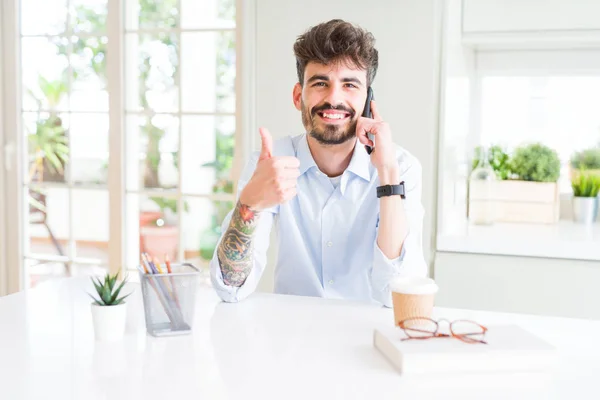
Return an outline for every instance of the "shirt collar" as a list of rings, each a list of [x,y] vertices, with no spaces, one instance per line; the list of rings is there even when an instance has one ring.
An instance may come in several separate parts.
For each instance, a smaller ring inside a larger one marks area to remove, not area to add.
[[[360,177],[368,181],[370,180],[370,158],[362,144],[357,139],[356,142],[351,160],[347,169],[347,170]],[[317,167],[309,148],[307,135],[305,134],[300,140],[297,152],[297,157],[300,163],[299,171],[301,175],[313,167]]]
[[[316,164],[309,149],[307,136],[306,134],[300,139],[297,152],[297,157],[300,162],[300,166],[299,169],[300,175],[304,174],[308,170],[313,167],[316,167]]]
[[[352,157],[347,170],[364,179],[364,180],[370,181],[370,157],[363,146],[357,139],[356,141]]]

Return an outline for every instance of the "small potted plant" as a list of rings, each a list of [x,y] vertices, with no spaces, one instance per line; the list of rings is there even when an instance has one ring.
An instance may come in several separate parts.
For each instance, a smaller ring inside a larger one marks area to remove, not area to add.
[[[119,340],[124,335],[126,322],[126,304],[124,301],[130,294],[123,296],[119,296],[127,280],[126,278],[116,287],[118,273],[112,276],[108,272],[104,278],[104,282],[99,278],[91,278],[99,298],[97,298],[90,294],[93,300],[91,308],[96,339],[102,341],[112,341]]]
[[[572,179],[571,183],[573,191],[573,215],[574,221],[585,224],[591,224],[596,220],[598,211],[598,194],[600,190],[600,176],[584,171],[580,171],[580,173]]]

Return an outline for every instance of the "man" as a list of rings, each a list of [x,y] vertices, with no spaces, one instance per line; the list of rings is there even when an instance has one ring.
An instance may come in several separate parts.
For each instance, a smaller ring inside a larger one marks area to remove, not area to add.
[[[376,101],[371,102],[373,119],[362,117],[368,89],[375,77],[378,65],[378,54],[371,34],[347,22],[332,20],[314,27],[299,37],[293,47],[297,62],[298,83],[293,87],[293,103],[300,112],[307,134],[286,137],[274,143],[267,129],[260,128],[262,149],[251,157],[239,181],[237,205],[223,221],[223,233],[210,265],[212,282],[218,295],[226,302],[239,302],[254,291],[265,268],[270,231],[274,226],[278,231],[278,257],[275,267],[275,293],[348,299],[375,302],[391,307],[390,281],[397,276],[428,274],[422,248],[421,164],[410,153],[393,143],[391,129],[380,114]]]

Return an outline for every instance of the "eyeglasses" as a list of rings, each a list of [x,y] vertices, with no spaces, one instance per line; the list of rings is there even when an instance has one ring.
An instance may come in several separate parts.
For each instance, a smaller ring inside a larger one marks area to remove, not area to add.
[[[416,317],[399,321],[398,326],[403,330],[407,337],[400,340],[407,340],[416,339],[421,340],[435,338],[447,338],[451,337],[456,338],[464,342],[472,344],[476,343],[487,344],[483,339],[488,329],[485,327],[473,321],[465,320],[461,320],[449,321],[445,319],[441,319],[437,321],[430,318],[422,317]],[[439,322],[444,321],[449,323],[450,334],[439,333]]]

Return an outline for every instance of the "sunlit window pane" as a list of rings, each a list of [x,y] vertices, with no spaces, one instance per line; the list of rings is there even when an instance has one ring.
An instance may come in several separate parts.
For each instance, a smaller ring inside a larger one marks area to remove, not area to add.
[[[130,30],[141,29],[168,29],[177,27],[179,24],[179,19],[178,0],[125,0],[126,10],[125,9],[126,29]],[[201,0],[200,4],[204,3],[204,0]]]
[[[107,45],[108,40],[106,36],[99,37],[88,37],[84,39],[76,37],[71,38],[73,47],[71,58],[72,80],[71,109],[75,111],[103,111],[108,112],[108,101],[106,65]]]
[[[132,82],[127,84],[126,91],[128,110],[153,110],[157,112],[178,112],[178,88],[176,84],[176,78],[179,62],[177,58],[177,52],[178,40],[176,34],[161,33],[156,35],[143,35],[131,34],[126,37],[127,48],[126,69],[126,80]],[[137,63],[137,68],[131,68],[132,63]]]
[[[70,16],[71,32],[76,34],[81,32],[88,33],[98,33],[106,31],[107,5],[107,0],[70,0]]]
[[[109,194],[107,190],[72,190],[72,215],[74,223],[73,226],[73,237],[75,241],[75,257],[96,260],[103,264],[108,263],[109,223]]]
[[[68,113],[43,112],[35,113],[31,112],[23,114],[24,142],[26,147],[27,161],[24,165],[25,170],[23,176],[25,182],[39,183],[44,182],[59,182],[64,183],[66,179],[66,170],[69,164],[69,140],[70,118]]]
[[[574,152],[600,143],[600,80],[599,76],[576,76],[494,77],[483,77],[482,86],[482,113],[481,126],[482,142],[488,144],[499,144],[511,149],[527,143],[540,142],[557,151],[562,165],[560,181],[561,191],[570,192],[569,161]]]
[[[70,218],[69,211],[70,206],[68,189],[64,188],[33,188],[25,189],[24,197],[26,198],[28,210],[25,216],[25,240],[26,245],[25,253],[31,256],[68,256],[69,225]]]
[[[89,183],[100,184],[107,183],[108,168],[109,140],[109,119],[107,114],[72,113],[70,120],[70,155],[71,179],[74,185],[85,183]]]
[[[167,114],[159,114],[151,117],[147,116],[128,116],[126,128],[129,136],[135,136],[127,140],[128,145],[127,154],[127,163],[133,171],[137,170],[136,176],[128,175],[127,186],[129,190],[137,190],[141,188],[154,188],[171,189],[177,187],[179,178],[178,167],[179,135],[179,119]]]
[[[182,191],[187,194],[202,194],[233,193],[233,186],[231,172],[234,150],[235,117],[189,116],[183,116],[182,121]]]
[[[23,108],[29,111],[40,110],[67,110],[69,105],[69,82],[67,49],[69,41],[65,38],[23,38],[21,44],[21,59],[23,87]]]
[[[235,32],[201,32],[199,33],[182,33],[182,46],[181,81],[182,93],[182,111],[201,112],[233,112],[235,108]]]
[[[221,223],[227,214],[233,207],[233,202],[229,201],[223,202],[210,200],[205,198],[185,198],[185,203],[189,206],[183,221],[183,233],[184,247],[186,259],[192,260],[205,264],[212,258],[218,240],[221,234]]]
[[[181,0],[181,24],[183,29],[212,28],[235,28],[235,0],[206,0],[202,1],[194,0]]]
[[[66,0],[20,0],[21,32],[24,35],[57,35],[65,32],[68,13]]]

